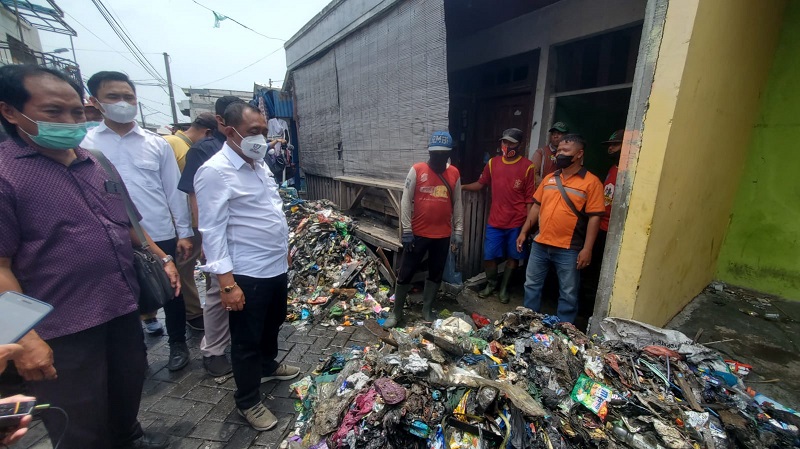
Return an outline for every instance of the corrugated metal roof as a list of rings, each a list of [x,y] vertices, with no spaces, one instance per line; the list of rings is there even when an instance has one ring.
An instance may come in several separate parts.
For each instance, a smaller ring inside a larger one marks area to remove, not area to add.
[[[291,94],[281,92],[279,89],[263,87],[257,90],[254,97],[263,96],[270,118],[274,117],[288,119],[293,119],[293,104]]]

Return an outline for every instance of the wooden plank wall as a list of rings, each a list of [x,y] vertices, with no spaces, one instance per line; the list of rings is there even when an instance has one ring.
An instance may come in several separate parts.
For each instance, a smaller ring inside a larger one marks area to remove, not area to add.
[[[462,200],[464,211],[464,242],[461,253],[461,269],[464,279],[471,277],[483,271],[483,245],[485,234],[486,223],[488,218],[489,206],[488,192],[486,188],[476,192],[462,191]]]
[[[306,174],[307,195],[309,199],[313,200],[326,199],[330,200],[341,207],[342,202],[340,196],[339,183],[331,178]]]
[[[464,210],[464,243],[461,254],[461,270],[465,279],[473,276],[483,271],[483,243],[485,236],[485,230],[489,209],[488,191],[485,189],[478,192],[462,191],[462,198]],[[341,207],[348,202],[341,199],[352,201],[357,192],[357,188],[351,187],[345,187],[345,198],[342,198],[340,183],[330,178],[306,174],[308,198],[313,200],[320,199],[329,199]],[[376,202],[380,200],[371,194],[368,200]],[[388,209],[388,198],[386,204]]]

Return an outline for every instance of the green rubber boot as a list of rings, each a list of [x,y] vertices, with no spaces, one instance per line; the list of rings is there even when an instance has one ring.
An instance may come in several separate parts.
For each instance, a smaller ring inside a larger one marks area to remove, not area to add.
[[[514,273],[515,269],[506,268],[503,273],[499,295],[500,303],[507,304],[510,300],[510,296],[508,292],[508,287],[510,280]]]
[[[478,297],[484,298],[492,295],[497,286],[497,269],[496,267],[492,269],[486,269],[486,273],[487,285],[483,290],[479,292]]]
[[[403,320],[403,309],[408,294],[412,288],[412,284],[397,284],[395,291],[395,300],[393,310],[392,312],[386,320],[383,325],[384,328],[394,328]]]
[[[426,281],[423,296],[423,305],[422,312],[423,320],[427,322],[431,322],[435,321],[436,317],[432,312],[432,304],[436,297],[441,284],[427,280]]]

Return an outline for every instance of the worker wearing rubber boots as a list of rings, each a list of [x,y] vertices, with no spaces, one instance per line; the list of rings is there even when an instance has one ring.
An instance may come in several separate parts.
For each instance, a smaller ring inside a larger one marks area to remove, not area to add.
[[[500,284],[499,300],[503,303],[508,303],[510,299],[508,288],[511,277],[521,261],[526,258],[526,248],[517,251],[516,240],[532,206],[536,171],[533,163],[522,155],[524,148],[524,133],[515,127],[504,131],[499,141],[502,154],[494,157],[487,163],[478,181],[462,186],[465,191],[478,191],[488,186],[491,186],[491,205],[484,243],[484,263],[487,285],[478,295],[483,299],[493,294],[498,285],[498,260],[505,260],[506,264]]]
[[[384,324],[385,329],[397,326],[403,320],[403,309],[406,298],[412,287],[411,280],[424,256],[428,254],[428,276],[425,283],[422,315],[425,321],[433,321],[432,304],[440,287],[448,251],[458,249],[463,241],[463,211],[461,201],[461,184],[459,170],[447,163],[453,147],[453,139],[447,131],[437,131],[432,134],[429,144],[429,160],[413,165],[406,178],[402,200],[401,213],[403,258],[397,281],[393,311]]]

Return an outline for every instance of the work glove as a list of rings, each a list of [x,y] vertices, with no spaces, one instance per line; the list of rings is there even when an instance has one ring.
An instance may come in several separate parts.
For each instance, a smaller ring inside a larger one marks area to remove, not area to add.
[[[459,234],[456,234],[452,236],[451,241],[451,248],[452,252],[456,253],[460,251],[463,244],[463,236]]]
[[[414,250],[413,249],[414,236],[412,232],[404,232],[402,235],[402,242],[404,253],[408,253]]]

